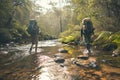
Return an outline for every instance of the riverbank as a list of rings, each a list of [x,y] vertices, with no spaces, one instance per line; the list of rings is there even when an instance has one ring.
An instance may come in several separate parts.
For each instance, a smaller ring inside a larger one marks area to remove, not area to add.
[[[36,54],[34,54],[34,50],[33,49],[32,54],[29,54],[28,51],[30,44],[17,46],[6,48],[1,48],[0,55],[0,79],[3,80],[45,80],[43,79],[48,80],[119,80],[120,78],[120,71],[119,67],[108,65],[110,64],[114,64],[118,65],[115,63],[109,63],[109,57],[113,60],[118,58],[120,57],[110,57],[112,55],[106,55],[106,53],[109,54],[111,53],[97,50],[92,49],[95,54],[94,56],[92,55],[87,59],[86,60],[76,58],[80,55],[82,55],[85,48],[84,46],[76,46],[64,44],[59,43],[57,40],[46,40],[48,41],[43,41],[39,42],[38,49],[38,53]],[[91,61],[96,61],[96,63],[97,63],[95,67],[90,65],[86,65]],[[68,51],[66,53],[62,53],[58,51],[62,48]],[[56,58],[60,60],[63,60],[62,63],[56,62]],[[76,63],[77,60],[77,65]],[[105,56],[107,57],[104,57]]]

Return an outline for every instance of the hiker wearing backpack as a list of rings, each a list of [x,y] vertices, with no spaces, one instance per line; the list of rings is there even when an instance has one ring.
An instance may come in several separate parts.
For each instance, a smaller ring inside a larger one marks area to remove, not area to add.
[[[90,18],[84,18],[82,21],[81,35],[81,36],[83,39],[83,40],[85,43],[86,48],[88,52],[89,55],[91,52],[90,47],[91,49],[91,41],[92,43],[91,37],[94,33],[94,30],[92,22]]]
[[[30,48],[29,50],[30,54],[31,52],[34,44],[35,46],[35,53],[37,53],[38,40],[39,28],[37,24],[36,20],[30,20],[29,25],[27,30],[31,37],[31,41],[32,43]]]

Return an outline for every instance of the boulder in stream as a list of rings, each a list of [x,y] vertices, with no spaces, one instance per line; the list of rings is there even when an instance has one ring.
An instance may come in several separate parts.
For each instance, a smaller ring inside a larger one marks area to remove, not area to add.
[[[80,55],[76,58],[80,59],[87,60],[89,59],[89,56],[87,55]]]
[[[65,48],[60,48],[58,51],[61,53],[68,53],[68,50],[63,49]]]
[[[112,56],[115,57],[120,56],[120,50],[119,49],[115,49],[117,50],[114,50]]]
[[[57,57],[53,60],[57,63],[64,63],[65,61],[66,60],[62,57]]]
[[[78,66],[85,68],[88,67],[96,68],[98,65],[95,58],[90,58],[86,60],[82,59],[74,59],[73,62],[75,64]]]

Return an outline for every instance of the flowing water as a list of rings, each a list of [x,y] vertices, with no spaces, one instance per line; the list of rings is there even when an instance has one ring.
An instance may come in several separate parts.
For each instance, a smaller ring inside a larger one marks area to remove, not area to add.
[[[78,46],[71,46],[59,43],[57,40],[49,40],[45,41],[40,41],[38,45],[38,53],[34,53],[34,48],[31,54],[30,55],[28,51],[30,47],[30,44],[24,45],[19,45],[21,46],[15,45],[13,46],[9,45],[0,48],[0,80],[120,80],[120,69],[118,68],[113,68],[113,67],[102,64],[100,66],[102,67],[98,69],[82,66],[75,65],[72,61],[79,55],[83,53],[84,49],[84,47]],[[66,60],[65,61],[64,63],[56,63],[55,60],[55,55],[62,57]],[[64,49],[68,50],[68,53],[60,53],[59,50],[60,48],[64,48]],[[91,59],[95,59],[96,61],[96,57],[94,56],[93,56],[89,58]],[[82,63],[86,63],[86,60],[81,60]],[[97,53],[99,52],[95,51],[93,52]]]

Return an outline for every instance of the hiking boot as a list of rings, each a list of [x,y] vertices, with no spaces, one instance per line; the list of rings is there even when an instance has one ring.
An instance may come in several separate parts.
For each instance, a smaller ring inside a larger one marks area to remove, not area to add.
[[[29,52],[31,55],[32,48],[31,49],[30,47]]]
[[[87,51],[88,56],[90,56],[92,54],[90,49],[88,50]]]

